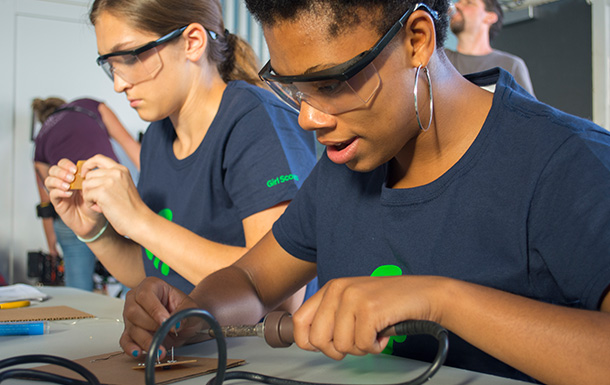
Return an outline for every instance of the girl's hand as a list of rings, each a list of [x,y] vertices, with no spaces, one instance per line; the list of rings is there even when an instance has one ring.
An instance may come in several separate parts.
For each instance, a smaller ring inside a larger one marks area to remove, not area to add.
[[[97,234],[105,223],[105,219],[99,211],[94,210],[88,202],[83,197],[82,191],[78,190],[70,190],[70,183],[74,181],[77,169],[76,165],[67,159],[61,159],[58,164],[49,168],[48,176],[45,180],[45,185],[49,192],[49,196],[56,212],[58,213],[66,225],[72,229],[76,234],[84,238],[89,238]]]
[[[118,234],[125,236],[131,236],[130,232],[137,232],[136,220],[143,219],[143,215],[152,213],[141,199],[129,171],[126,167],[103,155],[96,155],[86,161],[82,166],[83,184],[83,196],[91,210],[104,215]]]
[[[443,292],[438,289],[443,278],[418,276],[395,276],[391,277],[358,277],[342,278],[330,281],[305,303],[293,316],[295,343],[304,350],[320,351],[334,359],[340,360],[348,354],[356,355],[375,354],[381,353],[389,341],[389,337],[379,337],[378,334],[387,327],[406,320],[427,320],[437,322],[441,320],[439,301],[443,298],[437,295]]]

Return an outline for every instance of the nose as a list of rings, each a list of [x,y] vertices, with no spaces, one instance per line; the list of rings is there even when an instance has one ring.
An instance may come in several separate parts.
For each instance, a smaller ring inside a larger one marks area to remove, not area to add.
[[[124,91],[132,86],[133,85],[129,83],[122,78],[119,74],[115,72],[113,75],[114,87],[115,92],[120,93],[124,92]]]
[[[322,129],[331,128],[336,125],[336,120],[334,116],[321,111],[313,107],[303,100],[301,103],[298,120],[300,126],[304,129],[308,131],[316,131]]]

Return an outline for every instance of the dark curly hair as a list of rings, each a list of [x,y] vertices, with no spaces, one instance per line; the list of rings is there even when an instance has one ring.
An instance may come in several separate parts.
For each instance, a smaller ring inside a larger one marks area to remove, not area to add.
[[[312,12],[316,14],[327,12],[333,21],[328,27],[328,33],[332,36],[336,36],[341,30],[343,25],[351,25],[361,23],[362,11],[376,10],[380,15],[376,17],[372,16],[372,25],[380,35],[384,34],[404,13],[410,7],[418,3],[424,3],[439,13],[439,19],[435,20],[436,40],[437,48],[441,50],[447,37],[448,17],[449,0],[422,0],[418,1],[412,0],[245,0],[248,9],[255,18],[264,26],[271,26],[278,21],[294,19],[302,13]]]

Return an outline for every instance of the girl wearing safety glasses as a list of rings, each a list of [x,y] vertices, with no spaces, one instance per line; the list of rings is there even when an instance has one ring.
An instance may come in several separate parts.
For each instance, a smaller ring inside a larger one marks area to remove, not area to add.
[[[246,0],[250,11],[261,21],[271,58],[260,74],[289,105],[299,109],[299,123],[306,131],[315,131],[326,151],[294,200],[267,236],[235,264],[208,277],[187,297],[161,282],[145,280],[126,303],[126,322],[121,344],[126,353],[146,348],[151,336],[140,316],[147,313],[158,322],[183,308],[199,306],[218,316],[220,323],[253,323],[317,274],[323,287],[293,315],[294,337],[300,348],[321,351],[334,359],[384,351],[421,360],[433,358],[438,344],[414,335],[390,339],[377,333],[405,319],[435,321],[451,331],[446,365],[518,379],[554,384],[607,384],[610,376],[610,134],[589,121],[565,114],[534,99],[505,71],[498,68],[463,78],[444,55],[443,44],[447,27],[448,0],[430,0],[421,5],[409,0],[338,0],[268,1]],[[495,94],[480,88],[494,83]]]
[[[89,16],[95,27],[99,55],[97,62],[112,80],[116,92],[122,92],[141,118],[152,123],[145,134],[141,150],[141,171],[136,189],[126,168],[103,156],[90,157],[82,166],[82,190],[70,190],[68,184],[75,179],[76,165],[64,159],[51,169],[46,183],[56,210],[68,226],[85,241],[115,278],[132,288],[147,276],[158,277],[188,293],[205,276],[234,262],[270,230],[272,223],[280,216],[315,163],[314,135],[298,128],[297,114],[269,91],[251,84],[262,84],[257,76],[255,56],[246,42],[224,29],[220,5],[217,0],[194,1],[184,0],[95,0]],[[295,306],[302,302],[302,292],[293,297]]]

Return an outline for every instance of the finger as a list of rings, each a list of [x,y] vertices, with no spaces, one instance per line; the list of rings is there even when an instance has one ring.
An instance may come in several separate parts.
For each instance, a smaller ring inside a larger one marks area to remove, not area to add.
[[[209,327],[205,321],[198,317],[187,317],[178,321],[176,325],[172,325],[169,335],[175,337],[176,342],[180,345],[188,341],[193,341],[193,338],[197,340],[202,340],[205,336],[198,336],[198,332]],[[196,302],[190,297],[181,291],[173,287],[170,287],[167,308],[171,313],[173,315],[183,310],[188,309],[197,308]]]
[[[366,302],[367,292],[365,287],[366,279],[355,278],[349,280],[349,284],[346,285],[342,292],[339,304],[336,310],[335,331],[333,338],[334,348],[343,353],[361,356],[367,354],[371,351],[373,345],[377,345],[377,334],[375,326],[372,320],[379,312],[374,303]]]
[[[166,307],[169,302],[171,296],[180,295],[181,292],[174,288],[166,282],[156,277],[148,277],[137,287],[136,296],[136,300],[141,307],[160,325],[170,316],[169,310]]]
[[[102,187],[111,190],[120,186],[123,180],[131,179],[130,178],[128,171],[124,166],[118,164],[114,167],[110,168],[97,168],[89,170],[84,177],[83,184],[83,189],[91,190]]]
[[[142,298],[148,297],[144,294],[152,284],[149,283],[145,285],[141,284],[136,288],[128,292],[125,301],[125,306],[123,312],[123,316],[125,324],[125,329],[119,343],[125,352],[133,357],[140,357],[142,350],[148,350],[155,332],[160,325],[149,312],[149,303]],[[150,296],[155,297],[154,292],[149,292]],[[164,356],[162,350],[160,356]],[[156,302],[160,302],[157,298]]]
[[[129,331],[126,326],[124,331],[119,340],[120,345],[124,352],[134,358],[138,358],[141,357],[146,348],[139,345],[133,340]]]
[[[349,354],[361,356],[367,353],[363,351],[355,344],[355,338],[356,318],[353,313],[344,314],[339,309],[336,313],[333,338],[332,343],[335,350],[344,354]]]
[[[302,304],[300,308],[292,315],[293,325],[293,335],[296,343],[301,349],[311,351],[320,351],[309,342],[309,337],[311,325],[327,286],[324,286],[318,290],[315,294]]]
[[[73,197],[74,191],[58,189],[54,188],[49,188],[49,196],[52,203],[55,207],[57,209],[58,202],[62,199]]]
[[[197,308],[197,305],[195,301],[185,293],[178,289],[170,285],[168,294],[167,310],[172,313],[172,314],[185,309],[193,308]]]
[[[67,171],[73,174],[76,172],[77,168],[75,163],[74,163],[70,160],[66,158],[62,158],[57,164],[57,168],[58,167]]]
[[[157,329],[160,324],[148,313],[148,309],[141,306],[135,298],[135,293],[130,300],[127,296],[123,312],[123,316],[125,323],[148,331],[153,332]]]
[[[50,167],[48,171],[48,177],[55,178],[63,182],[71,183],[75,179],[76,167],[72,162],[66,159],[61,159],[58,164]]]
[[[129,355],[134,358],[140,358],[150,350],[154,334],[150,332],[134,326],[128,328],[127,325],[119,341],[121,348]],[[160,345],[155,353],[156,358],[162,359],[165,357],[167,350],[163,345]]]
[[[118,163],[112,159],[103,155],[99,154],[92,157],[85,161],[81,167],[81,174],[84,178],[88,172],[96,168],[101,168],[106,169],[115,167]]]
[[[344,358],[345,354],[337,350],[334,345],[333,341],[335,330],[335,325],[336,311],[345,281],[343,280],[333,280],[325,285],[327,287],[320,301],[319,305],[311,323],[309,335],[309,343],[328,356],[334,359],[339,360]]]
[[[48,191],[55,190],[59,190],[64,192],[69,190],[70,186],[70,182],[66,181],[71,178],[63,179],[62,179],[52,176],[48,176],[45,180],[44,182],[46,187]]]

